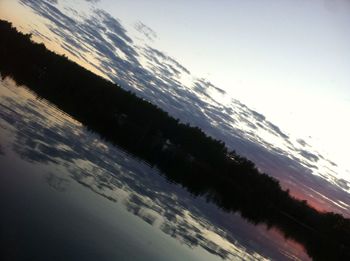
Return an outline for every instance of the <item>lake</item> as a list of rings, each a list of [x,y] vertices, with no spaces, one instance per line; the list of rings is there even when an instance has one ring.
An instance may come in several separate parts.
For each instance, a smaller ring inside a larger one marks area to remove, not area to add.
[[[247,222],[237,213],[227,213],[200,197],[195,197],[179,185],[171,182],[155,168],[112,145],[46,101],[37,97],[24,86],[17,86],[11,78],[0,80],[0,164],[1,168],[0,183],[0,202],[2,207],[0,220],[1,232],[0,237],[6,260],[182,260],[310,260],[302,246],[295,242],[286,239],[274,228],[267,229],[265,225],[254,225]]]

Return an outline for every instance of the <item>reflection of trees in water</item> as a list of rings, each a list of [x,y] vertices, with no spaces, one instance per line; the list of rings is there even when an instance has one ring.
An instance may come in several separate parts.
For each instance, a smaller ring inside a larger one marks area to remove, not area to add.
[[[21,158],[33,163],[50,164],[57,164],[66,167],[71,178],[95,193],[113,202],[120,200],[127,210],[153,226],[157,226],[165,233],[192,248],[200,246],[209,252],[224,258],[228,258],[238,254],[234,250],[223,248],[213,241],[209,240],[203,232],[207,230],[215,232],[220,229],[214,227],[207,221],[194,214],[189,214],[183,202],[179,201],[177,195],[161,189],[163,187],[174,186],[166,182],[165,186],[159,182],[164,182],[160,176],[154,177],[155,171],[144,164],[136,161],[121,151],[97,141],[94,135],[67,123],[61,123],[47,122],[45,110],[39,102],[32,102],[24,104],[17,103],[12,99],[3,99],[13,110],[3,110],[0,117],[17,130],[13,144],[13,149]],[[64,173],[56,174],[49,171],[45,178],[50,187],[60,192],[65,192],[70,181],[68,177],[64,177]],[[15,121],[11,120],[13,111],[18,112]]]

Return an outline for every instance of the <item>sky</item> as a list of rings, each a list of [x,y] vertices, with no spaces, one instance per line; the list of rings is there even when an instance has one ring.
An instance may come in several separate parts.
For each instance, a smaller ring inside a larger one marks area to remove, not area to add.
[[[203,1],[79,0],[75,1],[61,0],[0,0],[0,17],[9,20],[24,31],[34,33],[34,39],[45,43],[48,48],[67,55],[89,69],[119,83],[168,111],[174,116],[198,126],[214,137],[224,140],[226,144],[251,159],[269,173],[300,189],[293,194],[310,195],[309,201],[318,196],[322,206],[326,189],[337,201],[330,200],[350,215],[348,205],[350,201],[350,163],[348,156],[350,125],[347,121],[350,114],[350,75],[347,71],[350,65],[350,0],[287,0]],[[309,179],[309,172],[322,177],[349,193],[343,194],[319,180]]]
[[[165,50],[184,64],[196,75],[202,75],[252,108],[262,113],[279,126],[291,134],[306,139],[311,137],[311,143],[340,163],[348,166],[348,156],[350,125],[347,120],[350,114],[350,0],[286,0],[208,1],[114,1],[100,1],[100,5],[122,20],[130,24],[140,20],[154,30],[158,36],[154,43],[159,49]]]

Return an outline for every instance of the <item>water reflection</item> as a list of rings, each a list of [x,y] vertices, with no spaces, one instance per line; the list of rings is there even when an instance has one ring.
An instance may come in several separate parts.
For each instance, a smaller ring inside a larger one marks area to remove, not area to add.
[[[177,185],[170,183],[153,168],[104,141],[96,134],[89,132],[79,123],[73,120],[63,113],[41,100],[37,99],[31,94],[22,88],[16,87],[12,81],[7,79],[1,82],[0,90],[1,98],[0,123],[1,129],[1,139],[11,146],[0,151],[13,150],[21,159],[34,164],[49,166],[50,171],[45,175],[45,180],[51,189],[60,192],[67,192],[72,182],[77,182],[110,202],[118,204],[150,225],[189,247],[193,249],[199,247],[214,255],[224,259],[237,259],[252,260],[270,258],[281,260],[293,258],[298,259],[305,259],[309,258],[297,244],[293,246],[289,241],[281,240],[281,236],[262,227],[257,228],[241,219],[238,215],[224,213],[215,206],[207,202],[202,198],[195,198],[186,191]]]

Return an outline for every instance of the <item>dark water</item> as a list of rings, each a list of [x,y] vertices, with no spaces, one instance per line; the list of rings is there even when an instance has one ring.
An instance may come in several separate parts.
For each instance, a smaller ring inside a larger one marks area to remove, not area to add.
[[[0,237],[5,260],[223,260],[251,260],[264,259],[287,260],[309,259],[301,246],[285,239],[276,231],[247,223],[238,214],[226,213],[201,198],[195,198],[178,185],[170,183],[155,169],[104,141],[97,135],[86,130],[84,126],[50,105],[46,101],[38,99],[25,88],[16,86],[12,80],[7,79],[0,82],[0,199],[1,209],[0,226],[1,230]]]

